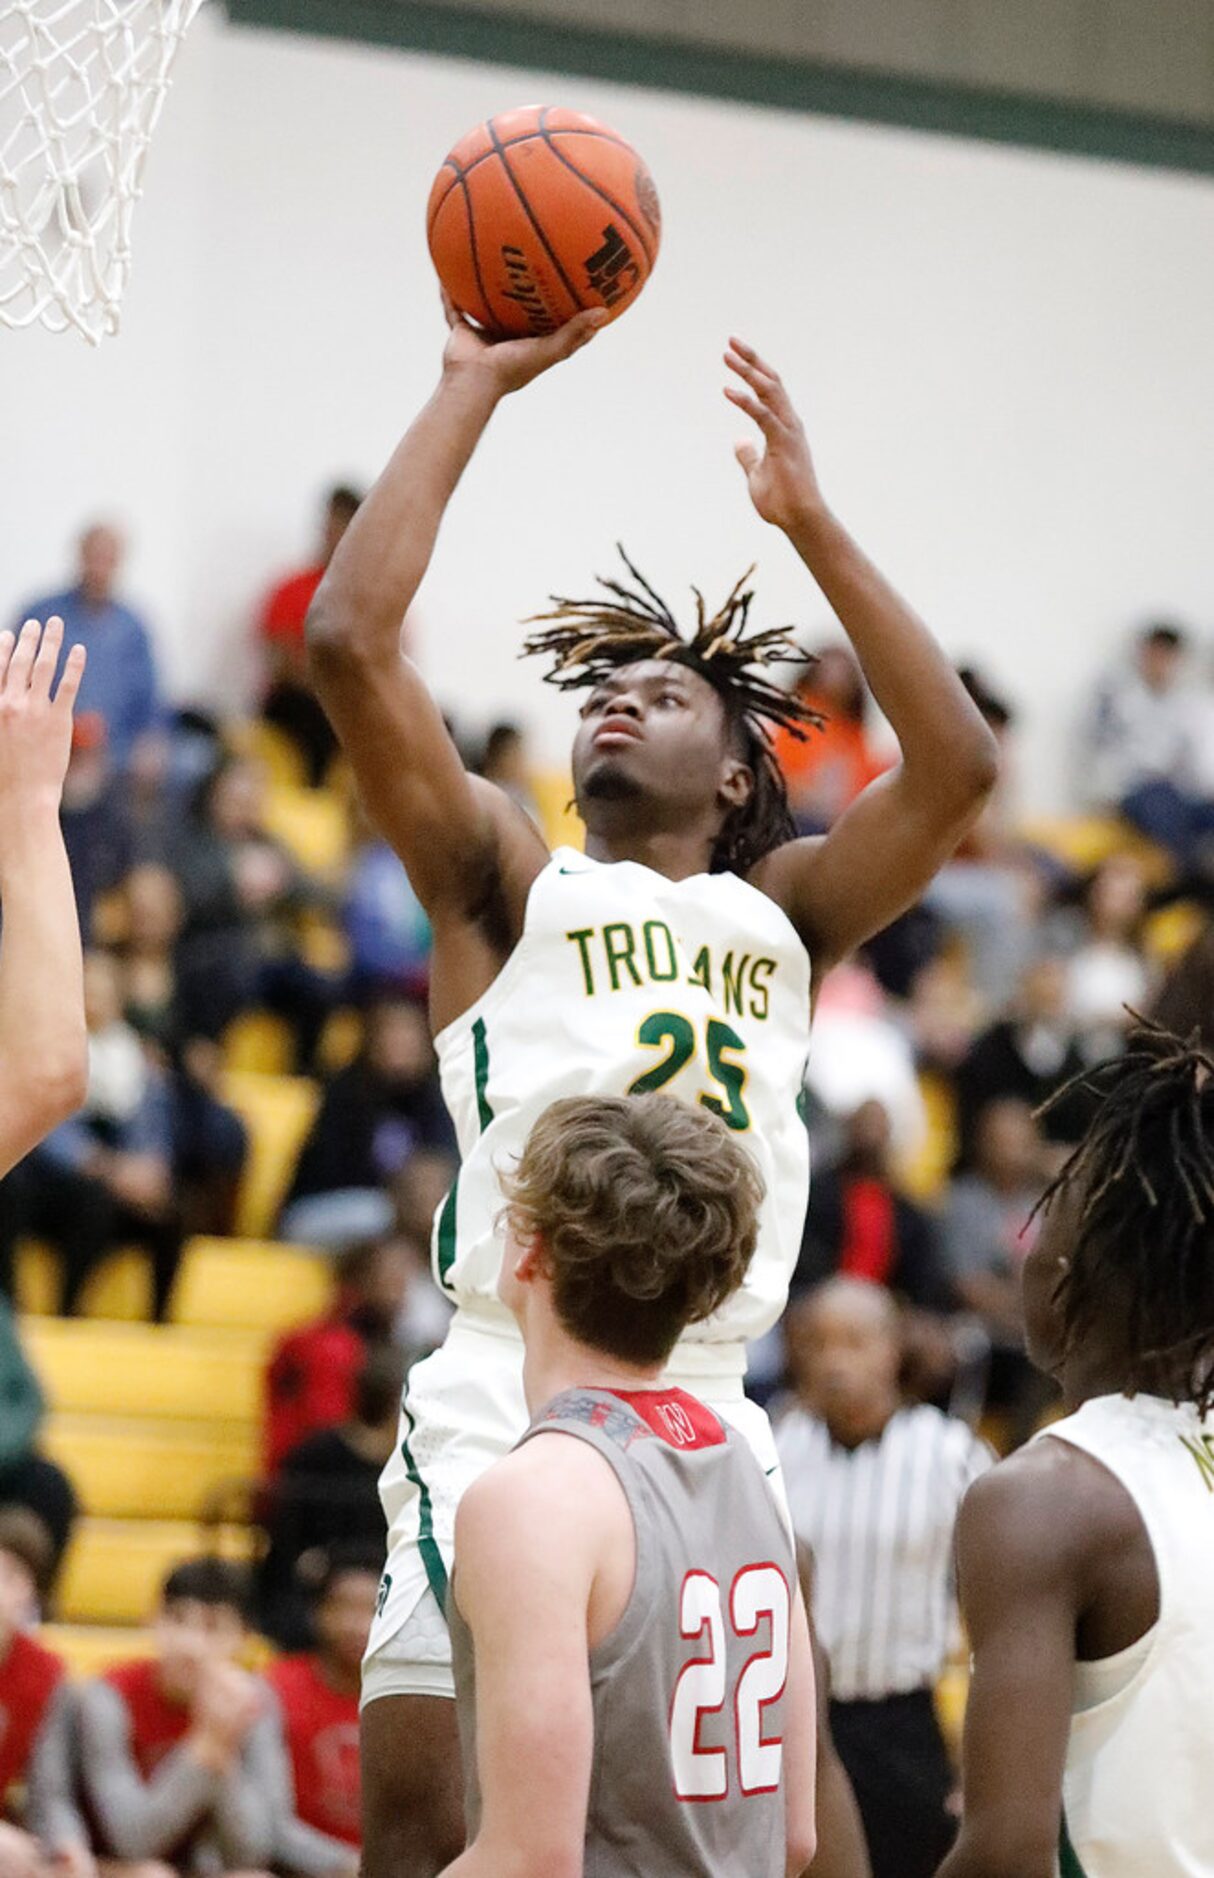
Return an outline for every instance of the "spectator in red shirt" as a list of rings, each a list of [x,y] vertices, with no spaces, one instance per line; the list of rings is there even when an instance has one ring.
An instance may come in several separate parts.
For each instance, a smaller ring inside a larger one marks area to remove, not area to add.
[[[828,829],[868,784],[889,767],[889,760],[875,751],[867,728],[871,699],[858,664],[846,646],[831,644],[819,648],[814,667],[797,689],[800,698],[823,717],[822,727],[803,740],[786,731],[776,733],[775,752],[787,781],[790,804],[799,832],[820,833]]]
[[[331,1547],[317,1591],[313,1618],[318,1647],[312,1652],[280,1659],[266,1677],[278,1696],[293,1775],[295,1811],[277,1846],[275,1864],[304,1878],[323,1878],[357,1871],[361,1838],[358,1713],[361,1663],[374,1614],[383,1553],[351,1545]]]
[[[0,1871],[8,1878],[40,1878],[56,1859],[62,1871],[80,1878],[91,1872],[92,1860],[78,1834],[58,1844],[46,1844],[35,1834],[40,1826],[36,1804],[29,1803],[34,1764],[45,1749],[51,1719],[66,1672],[62,1661],[38,1642],[28,1628],[36,1613],[40,1586],[44,1584],[53,1554],[50,1536],[37,1517],[25,1509],[9,1508],[0,1513]]]
[[[264,1684],[237,1666],[248,1637],[246,1573],[227,1561],[201,1557],[177,1567],[166,1579],[154,1625],[155,1654],[120,1666],[80,1687],[77,1698],[79,1787],[98,1855],[128,1864],[162,1860],[184,1872],[235,1873],[268,1867],[282,1826],[282,1802],[286,1781],[282,1740],[273,1703]]]
[[[360,492],[341,484],[328,493],[316,562],[282,580],[266,598],[257,625],[268,663],[268,687],[262,710],[263,718],[281,730],[299,748],[311,786],[322,784],[336,748],[336,739],[307,679],[304,627],[308,609],[331,558],[361,502]]]
[[[408,1291],[411,1268],[409,1249],[397,1239],[363,1243],[350,1249],[338,1262],[336,1295],[329,1313],[282,1337],[273,1351],[266,1375],[266,1417],[263,1470],[268,1479],[276,1475],[286,1455],[309,1434],[350,1421],[354,1408],[356,1380],[371,1346],[391,1340]]]

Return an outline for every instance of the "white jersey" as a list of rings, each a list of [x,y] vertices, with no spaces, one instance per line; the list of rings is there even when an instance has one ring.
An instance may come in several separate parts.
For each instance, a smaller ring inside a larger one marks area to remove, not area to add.
[[[1095,1398],[1040,1437],[1065,1441],[1093,1456],[1121,1482],[1139,1510],[1155,1555],[1160,1587],[1160,1619],[1142,1641],[1111,1658],[1077,1665],[1073,1713],[1064,1781],[1064,1830],[1060,1866],[1062,1878],[1209,1878],[1214,1871],[1214,1810],[1210,1795],[1214,1761],[1210,1723],[1214,1696],[1214,1416],[1203,1420],[1192,1405],[1177,1406],[1155,1396]]]
[[[808,1144],[799,1106],[809,1045],[811,962],[787,916],[767,895],[732,874],[700,874],[678,882],[636,862],[601,863],[565,847],[556,851],[531,887],[521,939],[486,994],[436,1038],[443,1093],[457,1130],[462,1162],[459,1176],[435,1220],[434,1261],[438,1283],[466,1311],[495,1313],[502,1248],[500,1171],[515,1165],[535,1120],[555,1098],[659,1090],[716,1111],[752,1151],[766,1186],[757,1249],[744,1285],[711,1320],[690,1329],[682,1345],[739,1345],[764,1333],[781,1314],[800,1245],[808,1190]]]

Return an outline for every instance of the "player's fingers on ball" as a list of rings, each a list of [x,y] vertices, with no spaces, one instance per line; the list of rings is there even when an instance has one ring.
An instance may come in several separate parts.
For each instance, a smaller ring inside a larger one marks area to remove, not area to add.
[[[610,321],[610,314],[606,308],[593,308],[578,314],[570,323],[572,346],[575,350],[589,343]]]
[[[14,633],[6,628],[0,635],[0,690],[3,687],[16,641]]]
[[[51,685],[58,661],[63,639],[63,620],[56,615],[47,620],[42,632],[41,641],[35,658],[30,681],[32,691],[41,696],[49,696]]]

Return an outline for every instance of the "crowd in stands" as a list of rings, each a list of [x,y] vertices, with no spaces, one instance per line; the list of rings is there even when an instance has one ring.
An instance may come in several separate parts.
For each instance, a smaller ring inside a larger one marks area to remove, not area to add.
[[[278,583],[256,619],[265,660],[261,731],[166,703],[151,628],[122,598],[122,540],[111,527],[86,530],[72,587],[26,606],[26,616],[58,612],[89,651],[63,811],[87,949],[88,1094],[84,1107],[0,1184],[0,1799],[23,1824],[0,1824],[0,1871],[27,1878],[56,1866],[92,1878],[95,1858],[157,1878],[162,1870],[339,1873],[357,1868],[357,1669],[386,1543],[375,1483],[391,1447],[408,1364],[443,1340],[449,1309],[427,1270],[431,1226],[457,1165],[425,1013],[429,929],[398,861],[362,819],[306,673],[303,620],[359,493],[333,489],[314,563]],[[1085,1122],[1084,1068],[1124,1046],[1130,1011],[1158,1011],[1174,1029],[1214,1024],[1214,703],[1182,628],[1156,623],[1094,691],[1082,736],[1082,817],[1050,831],[1021,825],[1009,781],[920,905],[821,987],[808,1091],[815,1183],[788,1319],[753,1352],[751,1385],[781,1416],[779,1439],[799,1536],[816,1556],[816,1609],[835,1684],[836,1736],[866,1820],[876,1873],[907,1873],[912,1838],[931,1871],[952,1830],[952,1772],[926,1698],[954,1644],[950,1533],[960,1493],[998,1447],[1023,1441],[1051,1408],[1050,1390],[1025,1358],[1018,1281],[1038,1197]],[[145,1658],[70,1689],[28,1628],[52,1596],[75,1505],[69,1481],[37,1448],[42,1399],[11,1312],[24,1245],[39,1240],[58,1260],[61,1312],[80,1311],[92,1276],[117,1247],[138,1246],[149,1259],[153,1316],[168,1312],[183,1246],[193,1234],[231,1234],[251,1141],[226,1079],[235,1029],[254,1012],[275,1019],[289,1070],[320,1083],[316,1112],[282,1196],[277,1232],[333,1265],[332,1305],[275,1346],[266,1369],[263,1468],[249,1505],[266,1541],[255,1572],[199,1558],[168,1578]],[[780,748],[798,828],[820,833],[888,763],[856,661],[832,643],[804,682],[826,732]],[[539,795],[520,727],[501,722],[467,758],[539,819]],[[311,856],[274,809],[283,774],[342,827],[342,867]],[[1017,709],[974,670],[962,675],[1014,770]],[[882,1508],[899,1505],[914,1573],[893,1569]],[[261,1679],[247,1665],[252,1625],[284,1654]],[[837,1512],[867,1504],[873,1542]],[[899,1738],[898,1778],[879,1746]],[[855,1484],[877,1468],[882,1494]]]

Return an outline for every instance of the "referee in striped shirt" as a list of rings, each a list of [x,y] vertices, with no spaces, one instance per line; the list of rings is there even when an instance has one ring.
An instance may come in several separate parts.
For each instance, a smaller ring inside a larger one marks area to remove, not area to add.
[[[831,1668],[831,1725],[839,1755],[851,1779],[869,1842],[874,1878],[931,1878],[952,1842],[956,1826],[948,1805],[955,1780],[936,1717],[933,1691],[957,1631],[952,1538],[959,1504],[969,1484],[992,1463],[992,1455],[966,1425],[930,1406],[904,1406],[898,1389],[902,1350],[896,1306],[887,1291],[851,1278],[837,1278],[808,1295],[787,1322],[797,1397],[775,1433],[797,1537],[814,1555],[814,1624]]]

